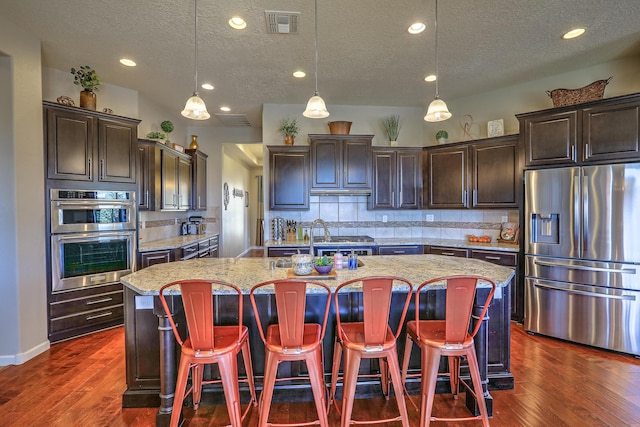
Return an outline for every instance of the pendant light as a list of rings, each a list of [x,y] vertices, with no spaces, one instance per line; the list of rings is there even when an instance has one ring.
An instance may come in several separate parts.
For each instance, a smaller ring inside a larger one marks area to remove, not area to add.
[[[195,120],[205,120],[210,118],[210,115],[207,110],[204,102],[198,95],[197,87],[198,83],[198,59],[197,36],[197,25],[198,21],[197,16],[197,0],[194,0],[195,7],[194,18],[194,28],[195,50],[195,64],[194,87],[193,95],[187,101],[184,110],[181,111],[182,116]]]
[[[309,118],[325,118],[330,115],[326,107],[324,100],[319,96],[318,89],[318,80],[317,76],[318,62],[317,33],[317,0],[315,0],[315,13],[314,17],[315,25],[315,37],[314,41],[315,45],[315,91],[313,96],[309,100],[306,108],[302,115]]]
[[[425,121],[432,122],[437,122],[449,119],[452,115],[449,111],[445,102],[439,98],[438,83],[439,79],[438,68],[438,32],[437,28],[438,12],[438,0],[435,0],[435,25],[434,29],[435,33],[435,65],[436,73],[435,98],[429,105],[427,113],[424,118]]]

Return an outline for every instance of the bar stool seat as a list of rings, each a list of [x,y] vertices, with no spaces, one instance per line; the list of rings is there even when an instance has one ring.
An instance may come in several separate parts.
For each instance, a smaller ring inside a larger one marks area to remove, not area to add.
[[[252,404],[256,405],[256,396],[248,337],[248,328],[242,324],[243,314],[242,294],[240,289],[233,284],[221,281],[192,279],[169,283],[161,288],[159,292],[160,301],[166,313],[175,337],[181,348],[181,352],[170,424],[171,427],[178,425],[185,395],[192,392],[194,409],[198,410],[203,384],[221,383],[232,427],[240,427]],[[238,319],[236,325],[214,325],[214,306],[213,285],[237,293],[238,312],[229,314],[233,318]],[[165,293],[167,289],[178,285],[180,290],[189,337],[182,339],[168,305]],[[203,366],[214,363],[219,365],[220,380],[203,381]],[[248,382],[251,399],[243,414],[240,403],[239,382]],[[239,380],[238,371],[237,356],[241,351],[247,374],[247,380]],[[190,389],[186,389],[190,372],[192,383]]]
[[[496,288],[494,281],[484,277],[467,275],[442,277],[423,282],[416,290],[415,299],[416,314],[414,320],[407,322],[405,349],[402,370],[402,381],[404,385],[408,376],[421,376],[421,390],[420,427],[428,427],[431,421],[455,421],[482,420],[483,427],[489,427],[489,422],[474,344],[474,338],[480,327]],[[431,415],[435,394],[436,383],[439,375],[448,375],[451,389],[454,399],[458,399],[459,387],[461,383],[476,398],[480,412],[480,416],[458,417],[436,417]],[[446,311],[444,320],[420,320],[420,295],[429,290],[431,284],[446,282]],[[469,332],[472,309],[476,295],[477,285],[480,280],[491,284],[491,289],[487,297],[475,328]],[[407,375],[413,342],[417,344],[422,351],[420,374]],[[466,357],[473,386],[469,387],[460,377],[460,369],[461,357]],[[438,374],[441,355],[448,358],[449,374]]]

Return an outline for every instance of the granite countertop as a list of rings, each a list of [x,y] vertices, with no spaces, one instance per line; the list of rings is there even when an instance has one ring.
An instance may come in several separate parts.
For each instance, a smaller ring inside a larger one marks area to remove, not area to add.
[[[347,243],[341,242],[314,242],[314,247],[324,247],[329,246],[333,247],[337,246],[342,247],[382,246],[401,245],[423,245],[452,247],[511,252],[519,252],[519,244],[512,244],[497,242],[486,243],[470,242],[466,240],[439,239],[435,238],[409,238],[377,238],[372,242],[351,242]],[[269,240],[265,243],[265,247],[308,247],[309,243],[298,240],[294,241],[281,241]]]
[[[234,283],[247,295],[254,285],[264,281],[287,278],[288,268],[276,268],[271,271],[270,264],[275,258],[200,258],[192,260],[153,265],[123,277],[121,281],[125,286],[142,295],[157,295],[161,286],[174,281],[188,279],[216,279]],[[400,276],[410,281],[415,287],[427,280],[447,275],[468,274],[484,276],[494,280],[499,287],[506,287],[515,273],[513,269],[470,258],[458,258],[436,255],[405,255],[401,256],[386,255],[382,256],[361,256],[364,265],[356,270],[338,269],[336,279],[325,279],[321,281],[334,290],[338,285],[348,280],[366,276],[381,275]],[[180,293],[177,290],[169,293]]]
[[[138,246],[138,251],[143,252],[159,250],[175,249],[194,243],[206,240],[219,235],[218,233],[204,233],[206,234],[192,235],[185,235],[141,243]]]

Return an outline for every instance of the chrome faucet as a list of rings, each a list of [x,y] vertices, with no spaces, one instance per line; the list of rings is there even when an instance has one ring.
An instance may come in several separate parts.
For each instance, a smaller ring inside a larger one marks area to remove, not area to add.
[[[317,224],[321,224],[324,230],[324,241],[329,243],[330,239],[330,234],[326,224],[322,219],[318,218],[313,221],[310,228],[310,235],[309,242],[310,240],[309,251],[310,255],[314,256],[314,248],[313,244],[314,240],[313,235],[313,231],[315,227]]]

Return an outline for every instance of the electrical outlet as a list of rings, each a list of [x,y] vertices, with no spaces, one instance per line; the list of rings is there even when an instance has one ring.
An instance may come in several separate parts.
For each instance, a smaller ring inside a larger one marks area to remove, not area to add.
[[[382,218],[382,222],[385,223],[386,223],[388,219],[387,215],[383,215]]]
[[[508,216],[502,216],[502,222],[508,222]]]
[[[426,217],[426,221],[429,222],[434,222],[434,215],[432,214],[427,214]]]

